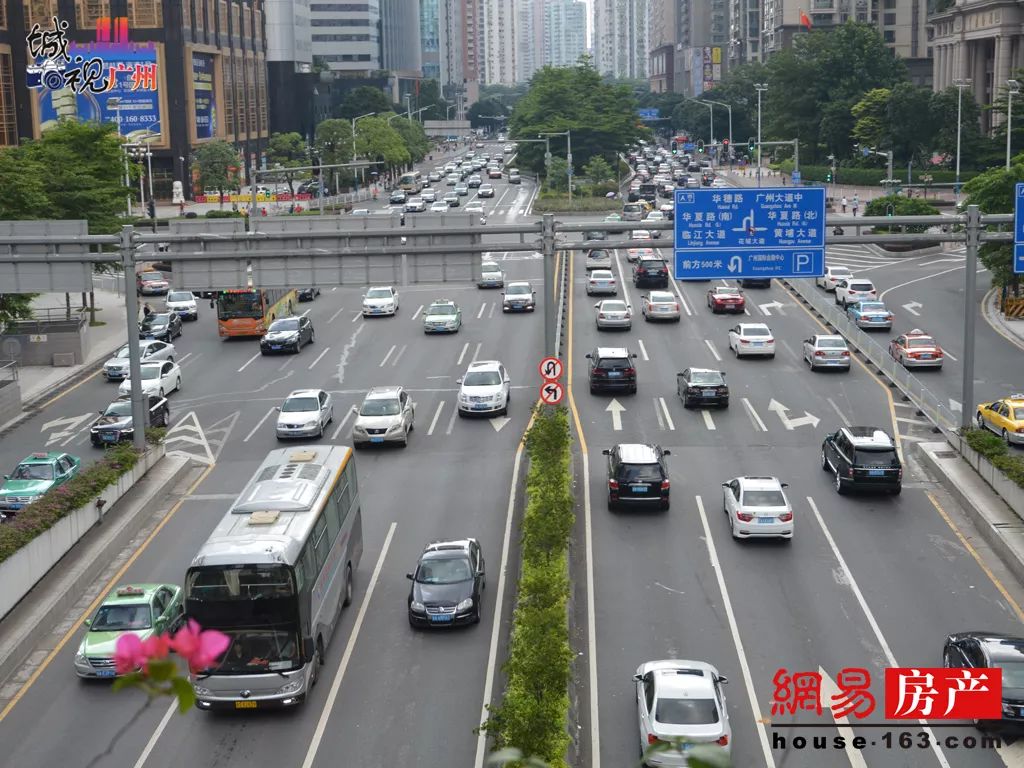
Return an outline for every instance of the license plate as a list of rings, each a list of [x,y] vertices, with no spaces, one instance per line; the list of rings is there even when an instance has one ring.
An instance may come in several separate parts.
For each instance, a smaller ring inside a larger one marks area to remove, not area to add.
[[[109,677],[115,677],[116,673],[116,669],[102,669],[97,671],[97,676],[106,678]]]
[[[485,410],[489,407],[488,404],[484,403],[473,404],[473,409],[476,410]]]
[[[431,615],[431,621],[435,623],[446,623],[451,622],[454,618],[452,614],[438,614],[434,615]]]
[[[152,334],[147,334],[146,337],[147,340],[151,340],[155,338],[156,337]]]
[[[922,354],[921,356],[920,354],[920,359],[932,359],[932,355],[930,354]]]
[[[113,434],[101,434],[101,440],[105,442],[116,442],[117,436]]]
[[[762,342],[752,342],[752,346],[757,347],[761,347],[765,344]]]
[[[775,522],[775,518],[768,516],[757,516],[757,524],[771,524]]]
[[[647,492],[647,486],[641,485],[635,485],[630,487],[633,493],[637,493],[642,494]]]
[[[381,436],[371,436],[370,438],[370,442],[373,443],[380,443],[384,442],[384,438]]]
[[[872,469],[868,471],[868,476],[885,476],[885,469]]]
[[[609,378],[616,378],[621,377],[622,373],[617,371],[613,371],[608,373]]]
[[[235,709],[254,709],[258,708],[258,702],[254,701],[235,701]]]
[[[716,396],[716,392],[708,391],[704,391],[702,394],[703,397],[711,398]]]
[[[270,348],[272,350],[280,350],[282,346],[278,345],[271,345]]]

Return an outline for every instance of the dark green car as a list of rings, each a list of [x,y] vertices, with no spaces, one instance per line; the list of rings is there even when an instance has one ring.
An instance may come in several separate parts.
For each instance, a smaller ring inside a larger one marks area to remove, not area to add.
[[[62,485],[77,474],[81,465],[80,458],[61,452],[36,452],[22,460],[10,475],[5,475],[3,483],[0,487],[0,514],[15,514],[29,504],[37,500],[50,489]]]
[[[183,591],[178,585],[144,583],[121,586],[111,591],[92,618],[85,621],[88,629],[80,644],[74,659],[75,673],[82,678],[114,678],[116,674],[114,655],[118,638],[125,633],[134,633],[143,641],[154,635],[174,633],[184,622]]]

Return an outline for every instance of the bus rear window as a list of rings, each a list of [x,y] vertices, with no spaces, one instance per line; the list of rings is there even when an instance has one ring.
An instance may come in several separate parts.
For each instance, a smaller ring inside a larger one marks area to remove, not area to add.
[[[259,292],[247,292],[245,293],[225,293],[220,295],[217,302],[218,314],[218,319],[249,318],[262,318],[263,312]]]
[[[214,566],[195,568],[189,571],[186,581],[186,599],[191,600],[219,602],[226,601],[283,598],[295,596],[295,588],[291,569],[285,566],[269,565],[245,565],[243,566]]]

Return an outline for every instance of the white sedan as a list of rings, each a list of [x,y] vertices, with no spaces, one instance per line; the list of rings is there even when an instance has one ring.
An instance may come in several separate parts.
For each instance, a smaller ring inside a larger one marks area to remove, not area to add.
[[[376,316],[395,316],[399,307],[399,299],[397,291],[391,286],[370,287],[363,297],[362,308],[363,317]]]
[[[141,364],[141,386],[144,393],[148,396],[154,395],[163,397],[172,391],[180,390],[181,384],[181,369],[177,363],[171,360],[156,362],[147,362]],[[131,395],[131,378],[124,378],[119,387],[119,395]]]
[[[594,304],[597,310],[596,325],[598,330],[613,328],[627,330],[631,329],[632,309],[625,301],[607,299]]]
[[[444,213],[448,212],[449,208],[449,204],[443,201],[436,201],[432,203],[429,210],[433,213]]]
[[[617,289],[616,281],[613,274],[610,270],[596,269],[589,273],[587,281],[586,291],[587,295],[604,294],[617,295]]]
[[[740,323],[729,330],[729,347],[737,357],[748,356],[767,356],[771,358],[775,358],[775,342],[772,332],[766,324],[760,323]]]
[[[777,538],[792,539],[794,528],[792,508],[783,490],[789,484],[781,483],[776,477],[739,477],[723,484],[723,511],[728,519],[731,533],[734,538]]]

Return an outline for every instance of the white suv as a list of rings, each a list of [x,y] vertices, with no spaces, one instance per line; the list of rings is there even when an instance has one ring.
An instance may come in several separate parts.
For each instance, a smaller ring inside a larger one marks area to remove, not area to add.
[[[835,303],[842,305],[844,309],[850,304],[866,300],[873,300],[877,298],[876,288],[870,280],[859,278],[852,277],[837,281],[835,289]]]
[[[825,266],[825,275],[815,278],[815,284],[829,292],[834,291],[836,287],[837,282],[844,279],[852,278],[853,274],[847,266]]]
[[[460,386],[457,404],[458,413],[460,417],[470,414],[485,414],[506,415],[510,398],[510,379],[504,366],[498,361],[478,361],[470,364],[465,375],[456,381]]]
[[[396,442],[404,446],[408,445],[408,437],[414,426],[415,405],[406,391],[401,387],[374,387],[368,392],[361,407],[353,406],[353,412],[357,414],[352,430],[352,443],[357,447],[368,444],[379,444]]]

